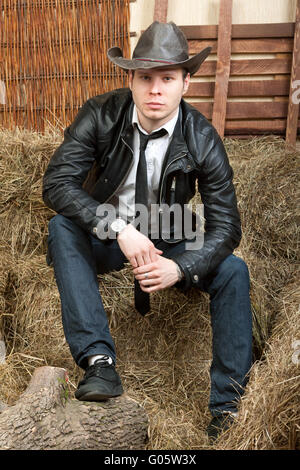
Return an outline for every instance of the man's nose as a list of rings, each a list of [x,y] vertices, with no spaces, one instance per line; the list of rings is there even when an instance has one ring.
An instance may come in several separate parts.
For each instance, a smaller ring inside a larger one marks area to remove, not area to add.
[[[161,90],[160,89],[160,80],[157,78],[153,78],[155,79],[152,79],[150,87],[150,93],[155,94],[160,94]]]

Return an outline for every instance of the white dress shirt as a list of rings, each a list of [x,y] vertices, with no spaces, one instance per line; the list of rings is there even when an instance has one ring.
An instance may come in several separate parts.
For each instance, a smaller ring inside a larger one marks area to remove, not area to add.
[[[136,107],[134,104],[132,123],[134,128],[133,149],[133,162],[126,179],[122,185],[109,202],[116,208],[116,214],[128,223],[133,220],[135,213],[135,191],[136,175],[139,158],[139,143],[140,139],[138,130],[136,126],[145,134],[149,135],[142,127],[139,122]],[[149,206],[157,203],[159,185],[163,162],[168,146],[173,134],[178,117],[179,108],[176,115],[166,123],[155,131],[163,128],[167,131],[166,135],[149,141],[145,153],[147,165],[148,191],[148,198]]]

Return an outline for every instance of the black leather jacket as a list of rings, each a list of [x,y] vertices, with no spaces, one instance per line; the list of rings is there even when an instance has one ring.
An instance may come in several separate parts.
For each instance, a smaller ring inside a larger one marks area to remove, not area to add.
[[[72,124],[65,130],[63,142],[55,152],[44,175],[43,186],[43,197],[45,204],[57,212],[71,219],[92,234],[100,220],[96,213],[99,204],[106,202],[119,187],[127,176],[133,157],[133,129],[131,124],[133,105],[131,92],[127,89],[120,89],[89,99],[83,106]],[[205,228],[204,244],[201,249],[188,251],[173,258],[185,273],[184,289],[194,285],[214,270],[222,260],[230,254],[239,244],[241,237],[240,217],[238,212],[234,187],[232,182],[233,172],[228,160],[222,141],[213,127],[197,110],[183,100],[181,100],[179,116],[165,159],[159,187],[159,203],[173,203],[186,204],[195,194],[196,181],[204,206]],[[171,182],[176,181],[175,189],[171,190]]]

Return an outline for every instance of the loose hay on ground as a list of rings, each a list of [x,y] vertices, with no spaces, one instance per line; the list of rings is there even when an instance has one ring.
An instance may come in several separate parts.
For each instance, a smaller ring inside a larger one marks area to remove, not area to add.
[[[50,157],[62,138],[60,134],[56,132],[44,135],[16,129],[16,131],[0,130],[0,199],[1,203],[0,216],[0,239],[7,242],[12,253],[17,255],[22,254],[41,253],[45,251],[45,237],[47,233],[47,221],[54,213],[45,207],[41,198],[41,187],[42,177]]]
[[[275,327],[266,347],[265,360],[254,364],[246,394],[241,401],[239,420],[231,430],[220,438],[217,448],[226,450],[234,448],[239,450],[250,449],[260,450],[277,449],[300,449],[300,420],[299,407],[300,385],[300,348],[296,351],[293,347],[294,341],[300,338],[299,333],[299,314],[300,292],[298,279],[285,287],[282,293],[282,306]]]
[[[296,275],[299,247],[299,230],[295,222],[296,206],[295,190],[297,186],[297,153],[285,152],[283,140],[262,138],[245,142],[225,141],[235,173],[235,181],[242,218],[244,238],[237,252],[248,264],[251,275],[251,297],[253,305],[255,360],[237,424],[216,446],[222,448],[284,448],[297,446],[296,433],[299,423],[299,404],[294,401],[298,384],[295,365],[291,365],[291,338],[300,339],[298,317],[293,308],[287,308],[289,295],[294,295],[294,285],[289,285]],[[34,368],[46,364],[68,368],[71,383],[75,386],[81,372],[73,363],[62,331],[59,298],[52,270],[45,263],[47,223],[53,212],[44,207],[41,197],[41,179],[48,160],[61,139],[61,134],[55,132],[43,135],[15,130],[0,132],[0,180],[1,223],[0,304],[1,308],[0,323],[3,327],[8,352],[6,363],[0,367],[0,400],[13,403],[24,389]],[[99,277],[99,282],[116,345],[118,357],[118,366],[128,393],[146,408],[150,421],[149,449],[192,449],[208,447],[205,428],[210,418],[207,408],[209,396],[209,369],[211,358],[211,337],[208,296],[194,291],[184,295],[173,289],[152,296],[152,312],[144,319],[133,308],[132,274],[127,266],[123,271]],[[281,330],[285,332],[278,341],[277,335]]]
[[[280,309],[282,288],[289,283],[299,265],[300,241],[299,207],[297,202],[299,198],[299,152],[285,149],[285,141],[276,137],[264,137],[243,141],[227,139],[225,143],[235,174],[234,178],[242,222],[243,236],[242,241],[237,251],[247,262],[250,273],[252,286],[251,292],[254,326],[254,338],[255,356],[259,357],[270,334],[277,314]]]

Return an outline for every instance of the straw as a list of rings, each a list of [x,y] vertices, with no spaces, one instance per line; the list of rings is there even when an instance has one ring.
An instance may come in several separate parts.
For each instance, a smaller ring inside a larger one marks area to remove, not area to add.
[[[295,220],[299,154],[286,150],[284,140],[269,137],[244,141],[224,140],[235,173],[234,177],[242,219],[243,239],[235,253],[247,262],[251,276],[251,293],[254,329],[254,361],[236,425],[217,442],[213,448],[236,449],[275,449],[299,448],[299,367],[292,361],[294,340],[300,339],[297,284],[299,248],[299,230]],[[53,129],[43,134],[18,130],[0,130],[0,194],[1,210],[0,240],[0,328],[3,332],[7,350],[6,362],[0,366],[0,400],[13,404],[26,386],[35,368],[45,364],[67,368],[72,386],[71,396],[83,372],[75,365],[65,341],[61,322],[60,301],[52,269],[45,264],[48,220],[55,214],[45,207],[41,198],[41,185],[43,172],[54,150],[62,139],[61,131]],[[208,295],[194,290],[184,294],[172,288],[152,295],[152,312],[143,319],[134,309],[132,273],[128,265],[124,270],[99,277],[99,284],[117,351],[117,367],[123,381],[126,392],[144,406],[150,418],[148,449],[210,449],[205,430],[211,418],[208,408],[210,385],[209,371],[211,359],[211,333]]]

